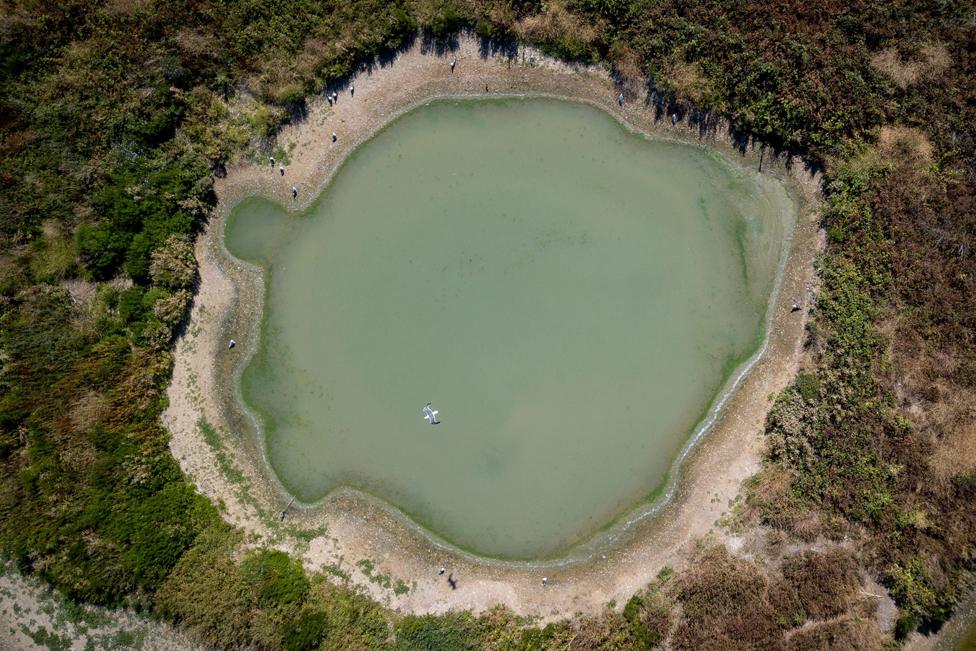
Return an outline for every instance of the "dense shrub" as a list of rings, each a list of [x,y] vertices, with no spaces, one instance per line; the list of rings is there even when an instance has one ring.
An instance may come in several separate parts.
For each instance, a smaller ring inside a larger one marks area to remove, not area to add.
[[[823,553],[809,552],[800,554],[786,560],[782,569],[784,577],[794,587],[806,617],[812,619],[827,619],[838,616],[848,610],[861,583],[856,560],[851,554],[840,549],[836,549]]]
[[[624,618],[628,623],[634,638],[639,648],[651,649],[662,644],[667,637],[671,627],[671,611],[673,604],[657,590],[651,590],[646,593],[635,595],[628,600],[623,612]]]
[[[724,547],[719,546],[707,550],[701,554],[691,568],[678,579],[678,599],[682,606],[683,616],[674,633],[672,644],[678,649],[715,648],[731,648],[739,645],[754,648],[774,648],[779,645],[784,632],[802,622],[794,590],[788,584],[765,577],[754,564],[731,556]]]
[[[770,438],[768,475],[789,476],[786,487],[753,495],[767,522],[800,533],[809,521],[839,538],[861,528],[873,571],[885,583],[903,611],[897,632],[903,636],[923,622],[937,623],[948,617],[962,573],[973,566],[966,548],[976,542],[976,513],[965,505],[972,494],[954,480],[945,481],[931,461],[938,445],[951,444],[964,407],[951,399],[951,385],[964,392],[972,381],[957,372],[972,358],[973,298],[966,292],[976,267],[971,256],[960,255],[974,223],[967,210],[974,198],[951,181],[936,178],[903,149],[889,143],[884,153],[869,147],[854,147],[830,168],[827,227],[844,236],[832,236],[827,256],[820,262],[821,288],[811,346],[816,354],[816,371],[799,376],[794,386],[779,397],[766,423]],[[927,417],[919,407],[941,403],[939,420]],[[924,147],[914,134],[908,140],[912,152]],[[768,489],[775,484],[767,480],[758,484]],[[930,523],[951,522],[945,529]],[[952,205],[945,198],[953,187]]]
[[[452,5],[446,5],[436,9],[426,22],[425,26],[435,38],[442,39],[449,35],[458,31],[462,25],[464,21],[461,14]]]
[[[95,225],[81,224],[76,231],[76,243],[82,263],[96,281],[110,278],[117,270],[124,259],[132,237],[126,233],[114,231],[109,225]]]
[[[192,243],[186,236],[178,235],[172,235],[160,246],[153,250],[150,271],[153,283],[171,290],[190,289],[195,284],[197,273]]]
[[[305,651],[318,648],[322,641],[326,638],[329,628],[329,622],[325,613],[316,611],[302,613],[294,622],[289,624],[285,630],[283,644],[285,651]]]
[[[254,586],[260,603],[266,606],[295,603],[303,599],[310,587],[301,563],[290,558],[286,553],[275,550],[261,550],[248,556],[242,563],[242,572],[245,580]]]
[[[476,621],[469,613],[453,613],[445,616],[426,615],[420,616],[408,615],[397,622],[396,629],[397,648],[406,651],[459,651],[478,648],[478,631]]]

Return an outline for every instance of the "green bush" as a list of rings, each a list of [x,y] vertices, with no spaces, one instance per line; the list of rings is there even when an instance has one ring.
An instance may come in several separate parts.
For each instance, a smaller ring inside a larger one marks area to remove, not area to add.
[[[131,324],[137,322],[142,321],[148,312],[148,310],[144,300],[146,296],[145,289],[139,286],[133,286],[121,292],[118,296],[118,312],[124,323]]]
[[[804,400],[811,401],[819,397],[820,387],[820,383],[819,379],[815,373],[800,372],[795,381],[795,385],[800,395]]]
[[[396,622],[396,648],[403,651],[461,651],[477,648],[479,636],[475,619],[468,613],[451,613],[439,616],[431,615],[416,616],[409,615]]]
[[[425,26],[435,38],[442,39],[459,31],[464,23],[464,20],[458,10],[451,6],[441,6],[431,17]]]
[[[268,139],[289,115],[280,106],[235,119],[239,87],[285,104],[341,78],[380,50],[409,42],[419,24],[438,39],[469,25],[490,39],[543,9],[541,0],[408,2],[285,0],[151,4],[119,12],[82,0],[64,8],[15,1],[6,5],[0,59],[3,125],[0,152],[0,293],[0,549],[77,600],[154,606],[209,644],[275,647],[278,639],[311,644],[324,621],[333,648],[381,648],[389,645],[389,612],[352,591],[312,586],[288,558],[251,556],[237,564],[238,541],[180,475],[157,423],[172,362],[165,348],[196,279],[191,240],[213,204],[211,165],[226,162],[251,134]],[[788,482],[767,518],[778,527],[813,520],[831,536],[857,531],[871,570],[882,577],[902,610],[896,632],[904,636],[920,622],[945,619],[974,547],[973,472],[937,478],[927,464],[941,432],[904,426],[899,395],[927,409],[941,394],[962,395],[975,384],[973,223],[973,109],[966,8],[957,4],[869,3],[845,14],[757,2],[702,2],[692,11],[680,3],[571,0],[537,33],[547,53],[594,62],[609,41],[661,83],[675,61],[686,63],[685,97],[730,117],[734,127],[825,169],[827,250],[819,265],[822,283],[810,349],[817,367],[779,397],[768,422],[772,467]],[[713,564],[714,575],[681,581],[686,608],[682,639],[716,644],[714,609],[739,617],[740,638],[755,630],[772,637],[793,621],[794,605],[777,584],[763,584],[728,560]],[[399,619],[396,643],[405,648],[468,648],[486,645],[488,621],[455,614]],[[660,604],[644,595],[628,604],[624,618],[585,620],[576,644],[611,647],[661,628],[648,624]],[[922,172],[900,169],[863,140],[875,127],[897,123],[924,131],[935,155]],[[944,45],[951,66],[924,74],[924,84],[898,88],[870,60],[881,47],[916,53],[924,43]],[[82,311],[57,284],[76,273],[99,282],[127,273],[138,285],[126,291],[104,282]],[[568,625],[505,632],[529,649],[576,640]],[[824,596],[800,590],[796,597],[810,615]],[[41,239],[46,222],[75,239]],[[906,349],[917,373],[901,373]]]
[[[94,280],[106,280],[113,276],[124,259],[132,236],[127,233],[114,231],[109,225],[93,225],[81,224],[76,231],[76,245],[82,262]]]
[[[132,237],[126,256],[125,269],[129,276],[135,281],[139,283],[144,283],[148,280],[149,274],[149,256],[152,244],[148,234],[141,232]]]
[[[309,588],[309,583],[301,563],[290,558],[286,553],[276,550],[262,550],[248,555],[242,563],[242,573],[246,581],[255,587],[260,603],[267,606],[297,603],[304,598]]]
[[[296,620],[289,623],[285,630],[283,643],[286,651],[307,651],[318,648],[328,634],[329,626],[329,620],[325,613],[316,611],[302,613]]]
[[[405,11],[400,7],[393,7],[391,10],[391,26],[389,40],[384,44],[388,47],[395,47],[405,42],[414,36],[418,27],[418,23],[416,19]]]
[[[671,628],[671,603],[663,597],[659,590],[653,588],[635,595],[625,605],[623,614],[636,645],[643,649],[650,649],[661,645],[666,638]]]
[[[60,281],[71,275],[76,266],[76,253],[72,241],[56,237],[42,243],[32,250],[30,265],[31,274],[37,282],[52,283]]]

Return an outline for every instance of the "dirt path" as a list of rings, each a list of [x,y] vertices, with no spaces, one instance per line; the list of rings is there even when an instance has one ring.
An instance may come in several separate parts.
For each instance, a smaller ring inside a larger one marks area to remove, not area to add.
[[[761,429],[772,398],[792,377],[799,361],[805,311],[791,315],[789,307],[796,300],[809,304],[814,251],[818,248],[816,208],[820,179],[792,163],[748,146],[736,149],[724,123],[705,134],[683,121],[674,127],[638,98],[628,97],[621,108],[617,102],[618,89],[603,69],[572,67],[523,48],[514,59],[482,54],[476,40],[463,37],[453,53],[424,52],[418,45],[400,54],[392,64],[367,70],[352,80],[356,95],[343,88],[334,107],[321,98],[312,103],[306,120],[284,128],[277,141],[291,152],[284,177],[269,165],[239,164],[217,183],[218,212],[196,245],[201,277],[186,335],[178,342],[165,422],[172,433],[171,450],[185,472],[221,508],[227,520],[247,531],[254,544],[274,545],[302,556],[307,566],[358,584],[380,601],[406,612],[435,612],[468,608],[479,611],[501,603],[516,613],[550,619],[579,611],[596,612],[612,599],[621,606],[665,566],[680,567],[703,535],[724,536],[715,524],[738,495],[743,481],[758,469],[762,446]],[[801,210],[764,354],[726,404],[708,435],[688,456],[674,497],[661,512],[620,531],[616,541],[590,549],[588,556],[540,566],[501,564],[456,553],[432,540],[384,508],[347,493],[336,493],[314,507],[290,510],[282,523],[276,515],[288,500],[267,473],[246,421],[232,406],[234,378],[253,347],[264,290],[258,270],[227,258],[220,242],[226,213],[243,196],[262,194],[300,210],[319,193],[346,154],[402,112],[429,99],[444,96],[484,96],[486,84],[490,95],[545,95],[583,101],[607,110],[632,128],[670,138],[705,143],[751,164],[757,164],[787,180],[797,195]],[[459,583],[454,591],[436,571],[446,566]],[[239,342],[233,351],[226,350],[229,337]],[[449,62],[456,55],[458,68],[452,73]],[[292,200],[290,186],[298,188],[298,200]],[[213,428],[198,427],[203,420]]]

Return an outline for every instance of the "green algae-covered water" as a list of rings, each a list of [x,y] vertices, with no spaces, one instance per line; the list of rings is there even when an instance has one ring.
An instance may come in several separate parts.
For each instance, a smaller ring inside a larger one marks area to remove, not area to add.
[[[559,554],[660,491],[675,460],[733,374],[761,346],[767,309],[794,219],[794,205],[781,184],[698,147],[635,136],[603,111],[567,101],[510,99],[499,101],[438,101],[398,119],[350,157],[312,208],[297,216],[261,199],[246,200],[235,209],[226,227],[225,242],[231,254],[265,267],[268,287],[260,347],[242,375],[242,397],[261,425],[267,458],[284,487],[307,503],[343,485],[380,497],[453,544],[485,556],[535,560]],[[420,410],[430,400],[442,424],[428,425]]]

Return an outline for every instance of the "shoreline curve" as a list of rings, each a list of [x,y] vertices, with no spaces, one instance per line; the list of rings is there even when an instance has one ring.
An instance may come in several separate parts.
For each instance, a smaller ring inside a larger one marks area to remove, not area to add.
[[[419,43],[399,54],[390,65],[365,70],[350,81],[357,86],[355,99],[344,94],[334,107],[313,101],[306,120],[283,128],[277,140],[296,144],[284,179],[267,166],[243,162],[214,184],[219,200],[215,214],[196,244],[201,279],[185,335],[177,342],[169,405],[163,421],[172,433],[170,447],[180,466],[201,492],[220,505],[225,519],[244,530],[252,540],[287,550],[303,558],[307,568],[344,576],[386,605],[415,613],[470,608],[478,612],[500,603],[516,613],[550,618],[579,611],[596,612],[612,600],[622,603],[666,566],[680,566],[703,535],[726,536],[714,526],[736,497],[743,481],[758,470],[762,447],[761,431],[770,400],[794,375],[799,359],[806,311],[791,316],[789,307],[795,299],[808,307],[813,292],[812,258],[820,246],[816,214],[821,179],[793,158],[768,155],[761,145],[736,141],[725,122],[716,120],[706,132],[684,120],[674,127],[643,100],[615,101],[620,90],[602,68],[566,65],[529,48],[520,48],[521,59],[481,54],[477,40],[464,36],[452,52],[426,53]],[[263,458],[263,443],[241,432],[254,424],[228,401],[239,401],[239,375],[254,351],[264,302],[264,282],[260,269],[230,256],[223,247],[223,227],[230,210],[244,197],[258,195],[302,211],[322,192],[347,155],[405,112],[437,98],[549,97],[585,103],[609,113],[627,129],[644,135],[706,146],[738,162],[758,163],[786,183],[797,206],[796,222],[769,310],[766,336],[758,351],[730,377],[674,462],[661,495],[649,504],[632,508],[554,561],[506,561],[478,556],[453,547],[380,500],[350,489],[337,489],[311,506],[288,511],[286,524],[276,520],[288,497]],[[460,589],[448,591],[436,575],[439,566],[451,567]],[[328,133],[353,128],[360,138],[344,137],[331,144]],[[232,337],[239,342],[238,355],[225,355],[221,343]],[[393,590],[376,576],[399,579],[408,591]],[[212,424],[220,443],[206,436],[199,422]],[[300,188],[298,202],[289,201],[290,185]],[[449,57],[458,57],[457,73],[449,72]],[[549,580],[545,590],[539,589],[543,569]],[[226,475],[229,465],[237,471],[234,480]],[[499,89],[485,95],[483,85]]]
[[[322,508],[338,495],[369,502],[401,521],[401,525],[423,534],[434,544],[450,553],[497,565],[521,568],[552,568],[591,560],[600,552],[612,548],[628,529],[640,521],[658,514],[674,496],[684,461],[707,435],[730,397],[765,353],[768,344],[772,318],[799,208],[799,201],[785,182],[792,213],[793,224],[780,246],[781,250],[762,325],[762,335],[758,345],[749,355],[737,363],[707,404],[703,408],[661,480],[602,525],[549,555],[530,558],[507,558],[483,554],[452,541],[437,531],[420,523],[414,516],[383,497],[363,489],[340,485],[312,501],[303,501],[287,488],[268,458],[266,436],[260,418],[241,393],[242,376],[258,351],[258,343],[265,318],[266,269],[234,255],[226,248],[224,233],[229,217],[241,202],[253,198],[268,200],[267,195],[247,195],[228,205],[212,237],[219,247],[222,268],[241,267],[260,288],[258,314],[237,310],[237,316],[262,325],[247,332],[249,346],[243,347],[244,355],[234,363],[230,385],[233,389],[232,404],[224,404],[225,416],[240,422],[252,438],[254,453],[262,459],[263,469],[276,492],[294,508],[308,511]],[[334,167],[314,196],[300,208],[290,208],[274,202],[285,214],[303,213],[322,197],[335,177],[353,154],[401,118],[432,103],[453,101],[526,100],[541,99],[576,103],[600,110],[589,103],[547,95],[524,93],[519,95],[503,94],[487,97],[474,97],[443,95],[422,100],[403,109],[352,148]],[[665,141],[660,135],[649,135],[633,127],[614,114],[608,116],[632,136]],[[720,165],[746,170],[740,163],[721,153],[705,149]],[[694,145],[673,138],[668,140],[690,148]]]

